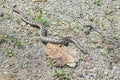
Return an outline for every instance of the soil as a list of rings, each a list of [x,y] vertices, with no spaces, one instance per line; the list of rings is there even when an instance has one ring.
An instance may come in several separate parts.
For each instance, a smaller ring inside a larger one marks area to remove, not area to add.
[[[118,0],[45,0],[41,0],[39,3],[39,0],[35,1],[31,0],[1,0],[0,3],[0,80],[120,80],[120,1]],[[77,62],[76,67],[65,66],[60,68],[61,67],[54,67],[51,63],[48,57],[45,53],[44,48],[45,44],[43,44],[41,40],[39,35],[40,33],[38,28],[31,27],[29,24],[27,24],[21,20],[21,16],[18,14],[12,11],[13,6],[15,6],[21,11],[25,14],[26,14],[32,19],[34,19],[36,14],[42,9],[42,18],[46,20],[50,23],[50,27],[46,27],[48,31],[48,36],[54,37],[57,36],[64,36],[68,35],[72,36],[78,40],[83,47],[87,49],[90,55],[89,56],[84,54],[77,49],[74,45],[70,43],[66,48],[69,52],[79,54],[76,58],[80,59]],[[71,51],[74,50],[76,51]]]

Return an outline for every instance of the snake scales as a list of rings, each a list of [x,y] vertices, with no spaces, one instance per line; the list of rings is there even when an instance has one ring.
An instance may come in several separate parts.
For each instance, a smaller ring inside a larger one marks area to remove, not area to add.
[[[77,47],[79,49],[81,49],[79,50],[85,54],[89,54],[88,53],[85,49],[83,49],[79,43],[75,38],[71,37],[55,38],[51,38],[46,36],[45,33],[46,35],[46,30],[43,24],[36,22],[32,20],[29,20],[26,15],[22,13],[22,12],[15,8],[13,8],[13,11],[21,15],[22,20],[27,23],[33,26],[39,27],[40,29],[40,37],[41,41],[49,43],[61,44],[66,42],[70,42],[74,43]]]

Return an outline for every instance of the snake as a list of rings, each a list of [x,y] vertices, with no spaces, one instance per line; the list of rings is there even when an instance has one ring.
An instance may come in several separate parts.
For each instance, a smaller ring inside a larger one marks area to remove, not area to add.
[[[35,20],[29,20],[28,17],[19,10],[16,8],[12,8],[13,11],[21,15],[21,19],[26,23],[29,24],[34,27],[34,26],[40,28],[40,38],[42,42],[49,43],[59,44],[63,44],[67,42],[70,42],[76,45],[76,46],[82,53],[87,54],[88,54],[88,51],[84,49],[76,39],[70,36],[65,37],[61,38],[53,38],[46,36],[46,33],[47,31],[45,27],[42,23],[34,21]]]

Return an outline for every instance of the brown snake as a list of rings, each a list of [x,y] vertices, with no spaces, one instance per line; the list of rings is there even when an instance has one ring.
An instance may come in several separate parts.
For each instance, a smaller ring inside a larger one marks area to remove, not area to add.
[[[27,23],[33,26],[39,27],[40,29],[40,37],[41,41],[48,43],[62,44],[63,43],[67,42],[71,42],[75,44],[78,48],[79,49],[81,49],[79,50],[85,54],[89,54],[88,53],[85,49],[83,49],[79,43],[75,38],[71,37],[55,38],[51,38],[46,36],[45,33],[46,35],[46,30],[43,24],[36,22],[32,20],[29,20],[26,15],[25,15],[17,9],[13,8],[13,11],[21,15],[22,20]]]

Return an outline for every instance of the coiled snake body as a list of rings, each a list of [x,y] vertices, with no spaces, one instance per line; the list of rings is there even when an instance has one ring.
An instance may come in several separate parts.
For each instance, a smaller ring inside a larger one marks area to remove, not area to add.
[[[40,28],[40,37],[41,41],[49,43],[61,44],[66,42],[70,42],[74,43],[77,47],[79,49],[81,49],[79,50],[85,54],[88,54],[88,52],[82,48],[78,41],[74,38],[73,37],[69,37],[57,38],[51,38],[46,36],[45,33],[46,35],[46,30],[43,24],[36,22],[32,20],[29,20],[26,15],[19,11],[18,9],[14,8],[13,7],[13,11],[21,15],[22,20],[27,23],[33,26],[36,26]]]

